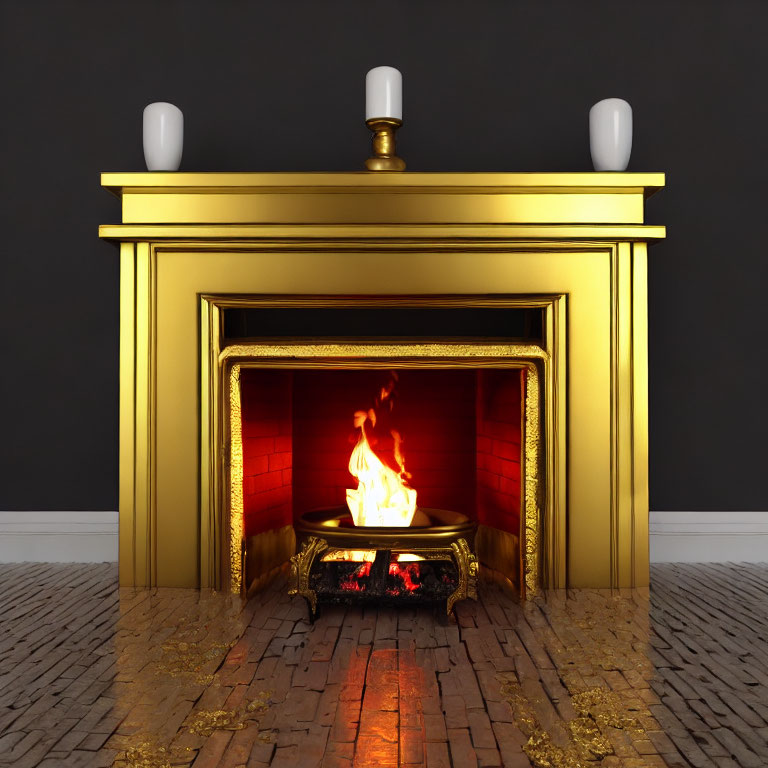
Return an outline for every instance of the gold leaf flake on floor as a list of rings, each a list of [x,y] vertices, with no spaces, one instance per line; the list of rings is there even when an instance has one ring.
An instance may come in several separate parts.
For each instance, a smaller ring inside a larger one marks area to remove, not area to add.
[[[246,723],[258,720],[259,716],[268,710],[271,692],[260,692],[258,697],[248,702],[245,707],[233,710],[196,710],[187,726],[190,733],[208,737],[216,730],[241,730],[246,727]]]

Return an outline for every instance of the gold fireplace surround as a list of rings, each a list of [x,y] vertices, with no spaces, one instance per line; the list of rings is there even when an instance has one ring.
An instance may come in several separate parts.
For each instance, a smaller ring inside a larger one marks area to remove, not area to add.
[[[538,308],[544,313],[542,346],[486,346],[471,353],[536,372],[537,397],[527,416],[538,432],[524,435],[522,574],[528,587],[640,587],[648,584],[647,244],[666,235],[663,227],[644,224],[644,199],[665,184],[663,173],[547,173],[103,173],[101,184],[122,199],[122,223],[100,226],[100,237],[119,243],[121,263],[120,334],[120,581],[123,585],[231,588],[240,586],[236,494],[237,445],[232,445],[230,386],[240,365],[325,367],[352,353],[318,343],[260,345],[243,354],[223,345],[222,312],[230,306],[498,306]],[[449,366],[459,347],[425,343],[417,348],[392,347],[393,364],[406,366],[410,355]],[[382,354],[360,346],[359,359]]]

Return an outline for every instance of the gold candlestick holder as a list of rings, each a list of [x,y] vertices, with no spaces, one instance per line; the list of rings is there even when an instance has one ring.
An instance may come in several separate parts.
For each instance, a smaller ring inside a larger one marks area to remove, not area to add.
[[[402,120],[394,118],[372,118],[367,120],[366,124],[373,133],[372,141],[373,147],[373,156],[366,160],[366,168],[371,171],[404,171],[406,166],[405,161],[396,155],[396,142],[395,131],[402,126]]]

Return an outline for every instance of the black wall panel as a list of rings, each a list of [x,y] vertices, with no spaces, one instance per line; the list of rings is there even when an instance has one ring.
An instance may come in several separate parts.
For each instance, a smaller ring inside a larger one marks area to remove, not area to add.
[[[399,147],[411,170],[568,171],[589,170],[587,115],[589,105],[606,96],[624,96],[635,109],[635,143],[630,170],[668,172],[668,188],[649,201],[649,222],[668,225],[669,239],[650,250],[651,504],[654,510],[768,510],[764,485],[768,405],[763,337],[768,324],[764,222],[768,101],[766,97],[768,4],[742,1],[394,0],[384,4],[349,0],[0,0],[0,509],[115,509],[117,504],[118,264],[116,248],[97,239],[97,224],[118,221],[119,203],[99,187],[99,171],[142,170],[141,113],[146,102],[168,99],[181,107],[187,120],[183,170],[359,170],[370,146],[364,122],[364,74],[372,65],[392,64],[404,72],[404,125]]]

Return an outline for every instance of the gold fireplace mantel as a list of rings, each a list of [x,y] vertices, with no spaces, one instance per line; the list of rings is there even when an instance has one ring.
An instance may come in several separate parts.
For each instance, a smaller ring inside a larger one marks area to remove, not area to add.
[[[210,457],[218,455],[210,381],[219,361],[220,307],[239,297],[257,297],[284,307],[339,300],[367,303],[402,297],[481,306],[503,301],[545,308],[545,350],[553,369],[544,396],[546,430],[545,491],[541,503],[549,551],[543,584],[552,587],[628,587],[648,584],[647,367],[647,242],[665,237],[664,227],[644,224],[644,199],[665,184],[663,173],[508,174],[504,173],[362,173],[104,173],[102,184],[122,199],[122,223],[100,227],[100,236],[120,243],[121,264],[120,429],[120,578],[122,585],[217,586],[214,525],[221,496]]]

